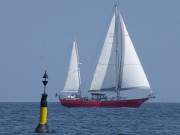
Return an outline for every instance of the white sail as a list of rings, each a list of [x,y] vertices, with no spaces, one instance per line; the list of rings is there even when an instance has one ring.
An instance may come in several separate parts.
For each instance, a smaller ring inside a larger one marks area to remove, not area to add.
[[[122,90],[127,90],[136,88],[139,89],[150,89],[150,86],[144,71],[137,54],[131,40],[125,25],[122,17],[118,11],[117,10],[117,6],[115,6],[115,12],[112,18],[106,38],[101,53],[96,69],[90,88],[90,91],[97,90],[103,91],[104,90],[108,90],[112,91],[117,90],[115,91]]]
[[[78,57],[77,42],[75,41],[74,40],[73,45],[72,52],[70,61],[68,73],[67,77],[63,91],[66,92],[78,92],[80,87],[80,77],[79,62]]]
[[[145,73],[139,59],[134,47],[127,30],[124,22],[122,16],[120,16],[121,27],[122,35],[122,47],[124,54],[123,60],[122,71],[121,76],[122,74],[120,85],[122,90],[124,90],[134,88],[150,88],[150,86]]]
[[[90,87],[90,90],[95,90],[110,89],[114,89],[116,86],[116,80],[115,69],[116,71],[115,64],[116,61],[115,56],[115,45],[114,41],[115,25],[115,14],[114,14],[111,21],[108,32],[107,33],[106,37],[101,53],[98,63],[96,67],[95,73]]]

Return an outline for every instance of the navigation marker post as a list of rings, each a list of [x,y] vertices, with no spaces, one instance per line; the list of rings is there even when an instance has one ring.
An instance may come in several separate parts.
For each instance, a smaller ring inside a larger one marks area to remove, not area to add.
[[[45,69],[45,72],[42,78],[43,78],[43,81],[42,82],[44,86],[44,91],[41,98],[40,108],[40,112],[39,123],[35,131],[35,132],[40,133],[48,133],[49,131],[47,123],[47,114],[48,110],[47,103],[47,97],[48,95],[46,93],[46,86],[48,82],[47,78],[48,79],[47,71]]]

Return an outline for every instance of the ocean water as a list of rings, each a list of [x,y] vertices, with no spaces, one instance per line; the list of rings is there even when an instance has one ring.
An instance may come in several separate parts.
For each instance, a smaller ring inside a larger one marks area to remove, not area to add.
[[[118,108],[67,108],[62,106],[58,103],[48,103],[48,123],[49,127],[52,132],[46,135],[107,135],[180,135],[180,104],[172,103],[147,103],[142,106],[138,109]],[[39,103],[0,103],[0,135],[37,135],[37,133],[34,133],[35,129],[38,124],[39,118]]]

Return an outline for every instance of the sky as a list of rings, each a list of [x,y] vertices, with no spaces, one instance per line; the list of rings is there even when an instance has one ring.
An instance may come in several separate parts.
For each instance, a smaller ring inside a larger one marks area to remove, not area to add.
[[[77,39],[79,43],[79,55],[81,64],[82,88],[87,91],[90,85],[106,34],[113,12],[113,7],[116,2],[115,0],[37,0],[26,1],[24,0],[0,1],[0,87],[0,102],[38,102],[43,91],[42,76],[46,69],[49,76],[49,82],[47,86],[48,101],[57,101],[54,95],[63,89],[67,73],[73,40]],[[179,80],[180,72],[180,51],[180,21],[179,10],[180,0],[138,0],[134,1],[130,0],[119,0],[119,8],[124,17],[125,22],[133,43],[146,73],[152,89],[157,97],[151,102],[180,102],[180,78]]]

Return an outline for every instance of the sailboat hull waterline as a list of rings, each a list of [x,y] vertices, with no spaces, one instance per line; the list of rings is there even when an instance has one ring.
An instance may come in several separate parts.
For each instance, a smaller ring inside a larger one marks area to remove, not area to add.
[[[126,99],[111,101],[104,101],[90,100],[80,99],[76,99],[64,98],[59,100],[62,105],[68,107],[109,107],[109,108],[111,107],[116,108],[125,107],[132,108],[136,108],[140,107],[143,103],[149,99],[148,96],[147,98],[135,99],[130,99],[124,100]]]

